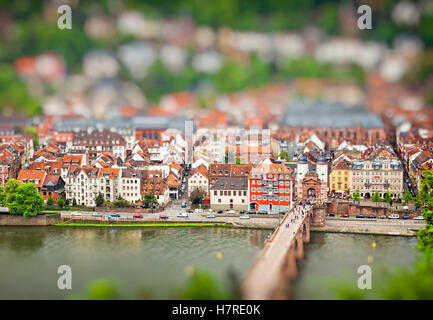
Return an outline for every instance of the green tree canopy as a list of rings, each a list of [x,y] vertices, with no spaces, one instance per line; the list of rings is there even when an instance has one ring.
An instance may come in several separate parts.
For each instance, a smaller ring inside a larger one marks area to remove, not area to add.
[[[57,201],[57,205],[61,208],[63,208],[64,207],[66,203],[65,200],[62,195],[60,195]]]
[[[96,198],[95,201],[97,207],[98,205],[98,207],[103,205],[105,202],[104,196],[100,193],[99,193]]]
[[[149,192],[147,192],[143,197],[143,202],[145,207],[148,208],[158,204],[157,198],[156,197],[153,193]]]
[[[54,204],[54,201],[51,195],[50,195],[46,202],[48,206],[49,205],[50,206]]]
[[[382,200],[380,196],[379,192],[376,191],[373,195],[371,199],[373,202],[381,202]]]
[[[392,202],[392,198],[389,191],[386,191],[386,192],[383,198],[383,201],[389,204],[393,203]]]
[[[360,200],[360,191],[358,189],[352,194],[352,198],[355,202],[359,202]]]
[[[24,185],[20,185],[12,194],[8,196],[9,199],[7,205],[11,214],[23,214],[24,217],[35,216],[43,210],[44,206],[44,202],[42,197],[39,193],[37,189],[32,183],[29,183]]]
[[[405,202],[403,203],[408,203],[412,201],[413,201],[413,197],[409,190],[407,190],[403,196],[402,199]]]

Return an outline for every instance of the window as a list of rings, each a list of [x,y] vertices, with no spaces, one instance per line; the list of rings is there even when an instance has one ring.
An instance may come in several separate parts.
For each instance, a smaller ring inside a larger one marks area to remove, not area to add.
[[[252,192],[256,192],[256,188],[252,187],[251,190]]]

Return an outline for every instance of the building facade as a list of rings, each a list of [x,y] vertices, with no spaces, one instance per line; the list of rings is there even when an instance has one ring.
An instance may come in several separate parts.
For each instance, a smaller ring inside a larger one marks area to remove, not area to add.
[[[378,192],[381,198],[388,190],[393,198],[400,198],[403,194],[403,169],[401,163],[396,159],[374,159],[372,160],[358,160],[353,162],[350,167],[350,192],[351,194],[357,190],[359,190],[361,196],[367,199],[371,198],[374,193]]]
[[[272,214],[277,214],[280,212],[289,210],[293,206],[294,186],[294,173],[292,169],[287,168],[284,164],[278,163],[263,163],[251,170],[248,179],[249,203],[249,210],[266,211]]]
[[[248,210],[248,177],[222,177],[217,179],[215,183],[211,185],[209,192],[210,194],[210,205],[213,210],[227,210],[231,209],[236,210]]]

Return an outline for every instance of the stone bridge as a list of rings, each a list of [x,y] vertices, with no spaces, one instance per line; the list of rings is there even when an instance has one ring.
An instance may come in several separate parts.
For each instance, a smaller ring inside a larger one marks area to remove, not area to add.
[[[323,226],[325,223],[326,204],[317,204],[313,206],[302,206],[298,205],[286,213],[283,219],[263,248],[247,273],[242,284],[241,289],[243,299],[254,300],[281,299],[286,299],[290,298],[291,292],[291,283],[297,276],[298,271],[297,260],[302,259],[304,255],[304,248],[303,244],[310,242],[310,225],[319,226]]]

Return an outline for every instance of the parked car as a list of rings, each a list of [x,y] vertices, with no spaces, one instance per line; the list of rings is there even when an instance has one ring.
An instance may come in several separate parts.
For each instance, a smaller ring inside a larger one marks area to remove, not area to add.
[[[377,217],[373,214],[370,214],[370,216],[369,214],[367,218],[371,219],[375,219]]]
[[[410,215],[406,215],[402,217],[402,219],[407,220],[407,219],[411,219]]]
[[[160,214],[159,219],[164,220],[170,219],[169,218],[169,217],[165,215],[161,215]]]
[[[365,218],[365,215],[361,214],[360,214],[355,217],[357,218]]]
[[[242,210],[238,213],[243,214],[247,213],[246,212],[245,210]]]
[[[268,213],[267,211],[259,211],[258,214],[265,215],[269,214]]]
[[[285,215],[286,212],[284,211],[280,211],[279,214],[281,215]]]
[[[388,219],[400,219],[400,216],[397,214],[390,214],[392,215],[388,216]]]
[[[119,218],[120,216],[120,214],[114,213],[113,213],[108,216],[115,218]]]
[[[421,215],[414,217],[414,220],[424,220],[424,217]]]
[[[330,217],[334,217],[336,215],[334,213],[330,213],[328,214]]]
[[[343,214],[339,217],[347,218],[350,216],[347,214]]]
[[[208,214],[206,218],[215,218],[215,215],[213,214],[209,214],[209,216]]]
[[[233,210],[229,210],[225,213],[230,214],[235,214],[237,213]]]
[[[103,217],[103,214],[98,213],[94,213],[93,212],[92,217]]]
[[[386,219],[387,218],[386,215],[382,215],[377,218],[379,219]]]
[[[139,214],[135,214],[134,213],[133,218],[143,218],[143,215]]]
[[[188,213],[186,212],[179,212],[181,213],[177,214],[177,218],[178,217],[188,218]]]
[[[223,210],[218,210],[217,212],[218,214],[222,214],[223,212]]]
[[[79,212],[73,212],[72,211],[71,216],[80,216],[83,215]]]
[[[252,214],[256,214],[256,212],[254,211],[248,211],[247,214],[251,215]]]
[[[183,201],[181,205],[182,208],[186,208],[186,204],[187,206],[186,201]]]
[[[247,215],[244,215],[240,216],[240,219],[249,219],[251,218]]]
[[[213,211],[210,207],[208,210],[211,214]]]
[[[193,213],[193,210],[192,209],[188,209],[187,212],[189,213]]]

